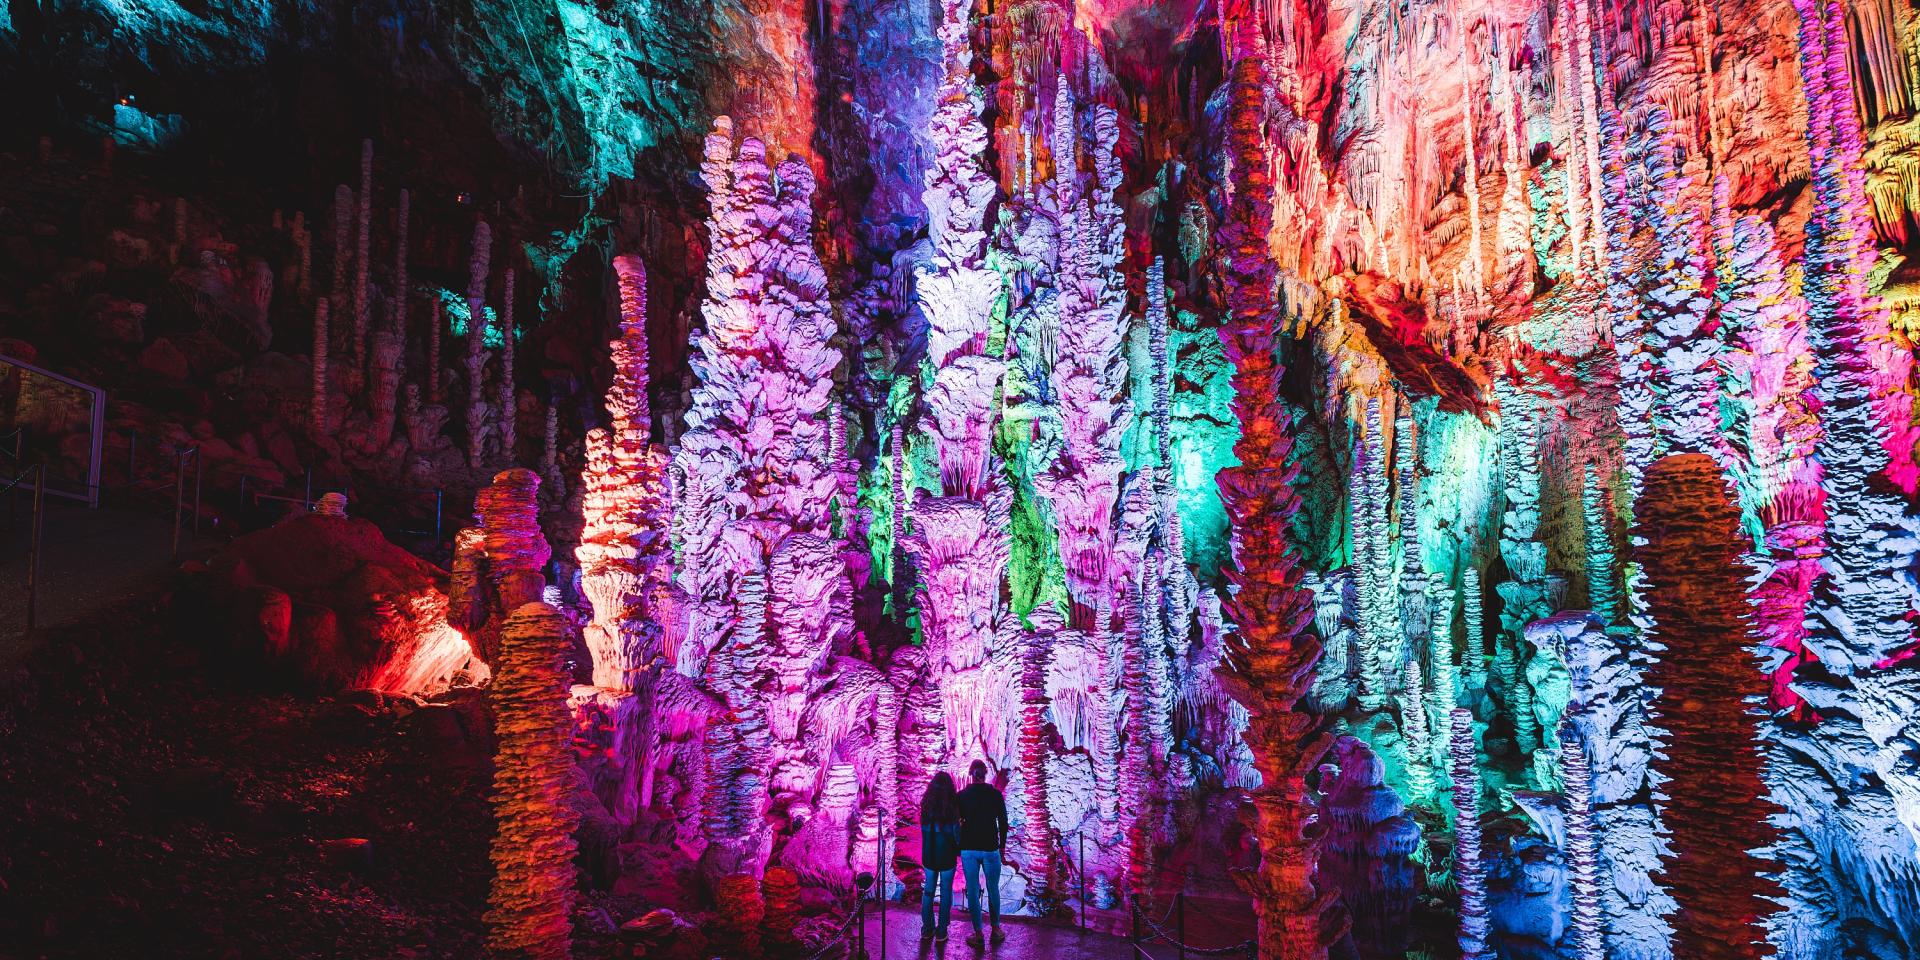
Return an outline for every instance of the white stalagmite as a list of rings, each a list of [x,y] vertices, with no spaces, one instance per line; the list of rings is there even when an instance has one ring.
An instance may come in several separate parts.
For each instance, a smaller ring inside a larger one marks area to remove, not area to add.
[[[373,145],[371,138],[362,141],[360,186],[358,196],[353,283],[353,338],[351,347],[355,370],[364,371],[368,355],[368,338],[370,318],[369,285],[369,261],[371,240]]]
[[[1482,835],[1479,810],[1480,779],[1472,714],[1464,708],[1455,708],[1450,719],[1450,767],[1456,838],[1454,852],[1453,875],[1460,897],[1458,938],[1462,960],[1481,960],[1495,956],[1488,942],[1491,925],[1486,905],[1486,865],[1482,858]]]
[[[484,220],[476,221],[469,264],[469,282],[466,293],[468,313],[465,366],[467,373],[468,398],[466,426],[469,464],[477,470],[485,466],[485,445],[489,431],[484,395],[486,310],[486,291],[490,268],[492,237],[490,228]]]
[[[329,361],[329,319],[330,301],[323,297],[316,301],[313,324],[313,341],[311,357],[311,373],[312,383],[309,416],[310,425],[316,438],[326,436],[330,430],[329,389],[328,365]]]
[[[499,312],[502,346],[499,354],[500,364],[500,376],[494,406],[498,420],[498,431],[502,460],[511,463],[516,461],[515,453],[517,422],[517,395],[515,385],[514,361],[516,345],[514,314],[516,291],[516,274],[514,268],[507,268],[503,274],[502,306]]]

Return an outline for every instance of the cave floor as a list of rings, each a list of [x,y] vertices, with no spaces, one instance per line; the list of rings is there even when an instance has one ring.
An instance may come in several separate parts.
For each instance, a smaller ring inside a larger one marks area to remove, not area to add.
[[[992,960],[1121,960],[1138,956],[1124,937],[1018,917],[1003,918],[1006,942],[977,949],[966,944],[965,938],[969,931],[964,904],[957,904],[949,940],[943,944],[919,938],[919,908],[895,903],[888,912],[884,938],[879,918],[868,919],[868,951],[870,960],[971,960],[983,957]],[[1210,947],[1226,942],[1222,936],[1195,928],[1190,934],[1195,946]],[[1157,960],[1176,957],[1175,948],[1162,942],[1147,947],[1144,956]]]

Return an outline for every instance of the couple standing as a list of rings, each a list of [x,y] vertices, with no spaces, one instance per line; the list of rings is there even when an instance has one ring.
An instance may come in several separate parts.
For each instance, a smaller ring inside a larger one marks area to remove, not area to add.
[[[979,897],[984,886],[989,906],[992,942],[997,945],[1005,939],[1000,923],[999,888],[1001,853],[1008,831],[1005,801],[1001,791],[986,782],[987,764],[976,759],[969,769],[971,784],[957,793],[953,778],[946,772],[935,773],[921,800],[922,864],[926,872],[922,897],[922,937],[945,941],[952,903],[952,891],[956,860],[965,866],[967,903],[972,929],[966,943],[977,948],[984,946]],[[940,903],[936,924],[935,903],[936,887]]]

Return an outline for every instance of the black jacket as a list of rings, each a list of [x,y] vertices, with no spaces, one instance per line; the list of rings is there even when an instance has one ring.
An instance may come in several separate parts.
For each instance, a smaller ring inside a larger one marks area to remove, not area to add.
[[[999,851],[1004,845],[1009,830],[1004,797],[1000,790],[986,783],[973,783],[959,792],[958,799],[961,818],[960,849],[964,851]]]

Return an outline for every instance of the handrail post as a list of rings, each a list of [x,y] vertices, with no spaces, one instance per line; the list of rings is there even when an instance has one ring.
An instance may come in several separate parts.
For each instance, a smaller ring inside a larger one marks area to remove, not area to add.
[[[880,915],[880,929],[881,958],[884,960],[887,950],[888,905],[890,901],[887,892],[887,884],[885,871],[886,863],[886,839],[884,826],[876,842],[876,858],[875,887]],[[863,948],[864,946],[864,924],[863,926]]]
[[[436,487],[434,491],[435,504],[434,537],[435,548],[438,549],[442,538],[442,526],[443,488]]]
[[[1079,918],[1080,931],[1084,934],[1087,930],[1086,913],[1087,906],[1086,883],[1086,865],[1084,843],[1084,828],[1076,834],[1078,853],[1078,860],[1076,864],[1076,873],[1078,880]]]
[[[180,540],[185,489],[184,482],[184,459],[181,453],[175,452],[176,474],[171,553],[169,557],[177,562],[180,552]]]
[[[1185,891],[1181,890],[1176,897],[1176,952],[1179,960],[1185,960],[1186,947],[1185,912]]]
[[[196,541],[200,531],[203,477],[204,473],[204,460],[199,447],[194,447],[192,453],[196,467],[194,491],[194,508],[192,530],[192,537]]]
[[[303,509],[312,511],[313,499],[311,491],[312,485],[312,468],[309,464],[305,469],[305,485],[303,495]]]
[[[41,559],[45,472],[44,463],[35,465],[31,468],[35,476],[33,507],[27,568],[27,593],[26,628],[30,634],[36,627],[38,574]]]

